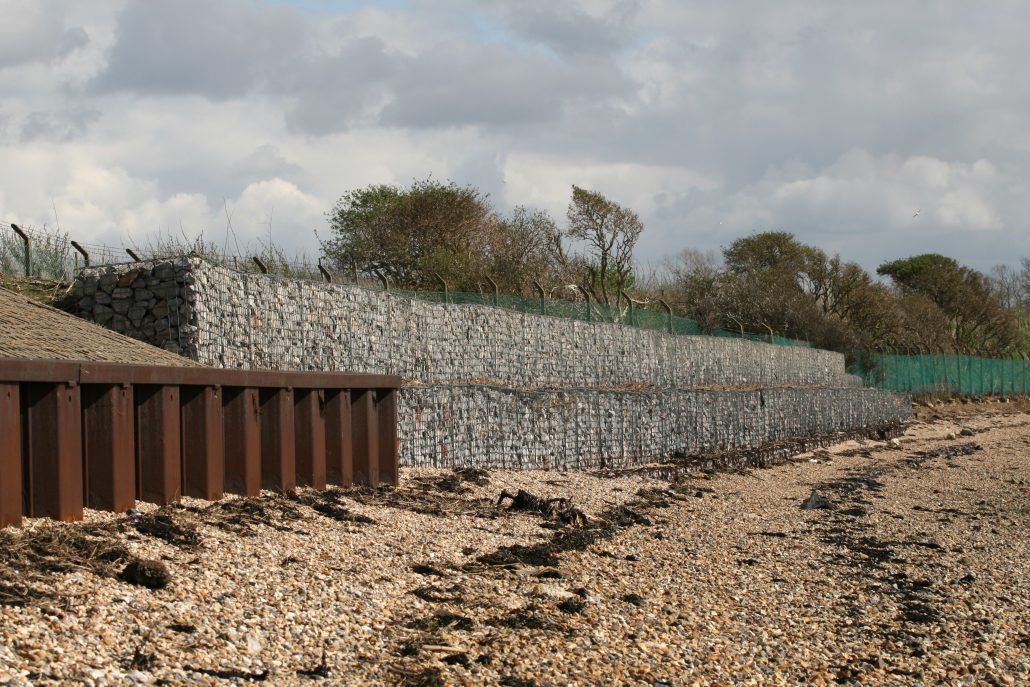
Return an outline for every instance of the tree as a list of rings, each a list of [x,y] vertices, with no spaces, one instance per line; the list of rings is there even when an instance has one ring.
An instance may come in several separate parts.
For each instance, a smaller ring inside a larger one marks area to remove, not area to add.
[[[556,276],[557,267],[551,245],[554,236],[558,231],[555,222],[547,212],[516,206],[509,217],[504,218],[495,228],[495,232],[489,239],[489,260],[491,272],[501,289],[515,293],[529,293],[533,290],[532,280],[549,281]]]
[[[1002,306],[984,275],[940,254],[924,254],[881,264],[877,271],[881,275],[888,276],[903,296],[921,296],[938,307],[947,320],[952,341],[956,350],[968,354],[991,355],[1006,355],[1017,349],[1019,344],[1019,333],[1014,314]]]
[[[530,280],[544,277],[554,268],[550,244],[555,224],[545,213],[518,207],[509,219],[501,217],[491,206],[488,196],[471,187],[427,179],[415,182],[408,188],[386,185],[374,185],[346,192],[329,214],[331,238],[323,243],[323,252],[338,268],[347,269],[354,265],[366,273],[382,272],[395,284],[412,288],[438,288],[438,274],[457,290],[476,290],[482,287],[488,274],[507,290],[522,291]]]
[[[633,251],[644,226],[636,213],[608,199],[602,194],[572,185],[572,196],[567,212],[567,226],[564,232],[554,232],[551,239],[557,262],[575,276],[581,287],[588,291],[596,301],[606,304],[618,302],[622,291],[632,285]],[[566,239],[572,244],[585,246],[585,253],[573,254],[565,244]]]
[[[671,277],[670,289],[673,294],[671,304],[688,318],[697,322],[701,331],[705,333],[710,333],[722,326],[721,282],[723,274],[723,268],[717,255],[713,252],[704,253],[694,249],[684,249],[667,268]]]
[[[759,233],[736,240],[723,250],[726,273],[723,286],[724,311],[730,320],[725,326],[739,323],[750,331],[765,332],[771,329],[783,335],[798,338],[809,338],[814,325],[820,318],[817,302],[825,297],[826,281],[814,278],[826,259],[822,251],[799,242],[788,232],[777,231]]]
[[[1018,328],[1021,333],[1021,343],[1019,348],[1021,352],[1030,352],[1030,259],[1022,257],[1020,267],[1018,271],[1006,265],[997,265],[992,269],[988,278],[993,292],[1001,305],[1009,310],[1016,319]]]

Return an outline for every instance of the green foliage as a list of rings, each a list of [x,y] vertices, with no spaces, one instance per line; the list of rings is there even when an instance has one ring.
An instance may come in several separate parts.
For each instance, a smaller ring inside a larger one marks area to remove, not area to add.
[[[707,332],[719,327],[769,332],[811,341],[817,346],[846,353],[850,360],[858,350],[929,352],[960,352],[1002,356],[1019,348],[1020,338],[1013,307],[1005,308],[991,292],[991,283],[980,274],[942,255],[930,254],[884,263],[878,272],[893,279],[894,288],[876,282],[860,266],[797,241],[791,233],[779,231],[760,233],[738,239],[723,250],[722,263],[687,250],[670,270],[675,301],[690,316],[698,320]],[[1018,278],[1005,274],[1005,292],[1018,292]]]
[[[947,325],[951,347],[958,352],[997,356],[1018,350],[1021,343],[1018,324],[1014,313],[1000,303],[996,293],[984,275],[940,254],[924,254],[882,264],[876,272],[891,278],[899,292],[922,311],[920,318],[911,325],[916,329],[928,330],[930,326],[943,320]]]
[[[31,250],[32,271],[30,276],[47,279],[68,280],[73,274],[76,262],[75,255],[71,248],[69,234],[44,227],[42,230],[32,230],[28,233],[32,237]],[[2,226],[0,230],[0,271],[6,274],[24,276],[25,245],[22,239],[12,230]]]
[[[503,223],[490,206],[487,198],[471,186],[459,186],[452,181],[445,183],[432,179],[414,181],[410,188],[377,184],[347,192],[340,199],[329,216],[332,238],[322,243],[322,251],[342,270],[354,265],[367,274],[383,273],[395,284],[418,287],[436,282],[438,274],[459,288],[473,286],[490,267],[488,258],[491,241]]]

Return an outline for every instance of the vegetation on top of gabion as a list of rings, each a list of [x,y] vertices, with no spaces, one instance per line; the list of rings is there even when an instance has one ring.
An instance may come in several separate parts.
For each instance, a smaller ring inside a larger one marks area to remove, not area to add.
[[[939,253],[918,255],[882,263],[874,277],[854,262],[803,243],[786,231],[761,232],[736,239],[717,254],[687,248],[659,265],[646,268],[634,260],[634,248],[645,227],[634,211],[596,192],[573,185],[564,226],[544,211],[518,206],[506,215],[493,206],[488,195],[475,188],[428,178],[405,187],[377,184],[345,192],[328,214],[329,230],[318,262],[304,256],[291,258],[271,242],[236,248],[235,255],[200,236],[166,236],[128,250],[144,259],[194,253],[236,269],[320,280],[323,270],[340,279],[375,287],[381,282],[419,298],[480,303],[554,315],[622,322],[680,333],[734,335],[784,343],[801,342],[847,354],[849,364],[863,364],[866,353],[949,354],[1009,358],[1030,354],[1030,259],[1022,258],[1020,270],[1001,264],[985,275]],[[84,262],[65,232],[43,229],[34,232],[32,275],[65,280]],[[23,274],[24,248],[7,223],[0,223],[0,272]],[[85,246],[94,265],[131,261],[127,251],[104,246]]]

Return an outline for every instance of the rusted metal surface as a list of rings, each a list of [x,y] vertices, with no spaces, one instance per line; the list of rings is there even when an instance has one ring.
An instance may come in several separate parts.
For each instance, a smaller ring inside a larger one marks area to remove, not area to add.
[[[326,407],[326,480],[328,484],[350,486],[353,482],[351,415],[351,392],[346,389],[327,391]]]
[[[396,414],[397,410],[396,391],[387,389],[380,389],[375,392],[376,400],[378,443],[378,476],[381,483],[397,485],[399,478],[398,472],[399,454],[396,432]]]
[[[377,486],[379,482],[379,441],[377,415],[375,404],[375,392],[371,390],[352,392],[351,415],[353,479],[356,483]]]
[[[92,385],[82,390],[82,421],[84,469],[86,488],[86,505],[90,508],[123,512],[135,506],[136,484],[135,447],[132,388],[126,385]]]
[[[281,491],[293,489],[296,485],[296,450],[294,438],[294,406],[292,389],[288,388],[262,389],[261,394],[261,446],[262,484],[263,488]]]
[[[194,385],[219,385],[224,387],[299,388],[398,388],[400,379],[396,376],[322,372],[304,372],[226,369],[199,367],[182,367],[135,365],[124,365],[113,363],[67,363],[63,361],[55,361],[64,365],[56,365],[56,370],[74,369],[81,384],[97,383],[172,384],[181,386]],[[0,359],[0,378],[2,378],[6,361]]]
[[[163,505],[177,501],[182,494],[181,436],[180,431],[181,418],[180,391],[178,386],[136,385],[134,389],[136,412],[136,438],[137,494],[139,499]]]
[[[81,519],[83,510],[83,474],[80,387],[74,383],[22,384],[26,431],[23,435],[23,447],[26,467],[23,479],[26,483],[27,504],[24,511],[32,517],[48,517],[68,521]]]
[[[185,495],[210,500],[218,500],[223,496],[225,470],[223,412],[220,387],[211,386],[198,387],[188,387],[182,395],[182,418],[181,425],[183,460],[183,491]]]
[[[225,389],[224,396],[225,485],[226,492],[250,496],[256,495],[261,489],[261,422],[259,389],[251,387],[239,389]]]
[[[22,512],[22,451],[19,390],[19,384],[0,383],[0,527],[20,523]]]
[[[299,484],[321,488],[328,484],[397,482],[396,391],[400,380],[393,376],[251,371],[146,366],[70,361],[0,359],[0,526],[19,523],[24,515],[73,520],[82,518],[83,506],[123,512],[140,500],[162,504],[177,501],[183,494],[216,500],[225,491],[253,495],[262,487],[285,491]]]
[[[295,392],[295,448],[297,483],[301,485],[324,489],[326,485],[326,434],[325,411],[325,391],[320,389],[306,389]]]

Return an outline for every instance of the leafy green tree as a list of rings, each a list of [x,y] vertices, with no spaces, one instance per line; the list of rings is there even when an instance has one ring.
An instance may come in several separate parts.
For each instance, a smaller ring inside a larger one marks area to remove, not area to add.
[[[331,237],[323,243],[323,252],[341,268],[348,268],[353,264],[366,273],[382,272],[395,284],[417,288],[429,287],[435,283],[434,273],[439,273],[460,287],[465,287],[485,270],[487,236],[499,221],[486,196],[473,188],[427,179],[414,182],[409,189],[387,185],[374,185],[344,193],[329,215]]]
[[[1022,257],[1020,270],[1013,269],[1007,265],[996,265],[991,271],[988,278],[992,291],[1000,304],[1011,312],[1015,318],[1021,335],[1020,351],[1024,353],[1030,352],[1030,259]]]
[[[723,309],[729,320],[723,324],[729,327],[738,323],[748,330],[758,332],[774,331],[782,335],[797,338],[810,338],[814,325],[819,319],[818,300],[825,297],[826,283],[816,277],[826,259],[822,251],[799,242],[788,232],[777,231],[760,233],[738,239],[723,250],[726,273],[722,281]]]
[[[426,179],[414,182],[409,188],[387,185],[374,185],[345,192],[329,214],[330,238],[322,243],[324,255],[339,268],[348,270],[353,264],[367,274],[382,273],[398,286],[419,289],[438,289],[438,274],[456,291],[473,291],[488,288],[486,277],[490,276],[505,292],[533,292],[532,280],[548,281],[557,270],[551,244],[557,230],[554,222],[545,212],[518,206],[509,217],[502,217],[492,206],[487,195],[472,187]]]
[[[509,217],[503,218],[496,227],[488,243],[488,259],[491,273],[501,289],[513,293],[534,293],[533,281],[544,282],[555,280],[558,269],[551,246],[552,238],[558,231],[554,220],[545,211],[516,206]]]
[[[1018,349],[1020,339],[1015,316],[1000,303],[985,276],[975,270],[961,265],[953,259],[939,254],[924,254],[881,264],[877,273],[889,277],[902,295],[923,297],[938,308],[947,320],[952,341],[956,350],[963,353],[983,355],[1006,355]]]
[[[667,268],[671,279],[668,286],[670,305],[685,316],[697,322],[702,332],[710,333],[723,325],[722,301],[722,290],[723,268],[718,256],[713,252],[704,253],[695,249],[685,249],[679,253],[674,261],[668,264]],[[654,291],[664,291],[659,285]]]

